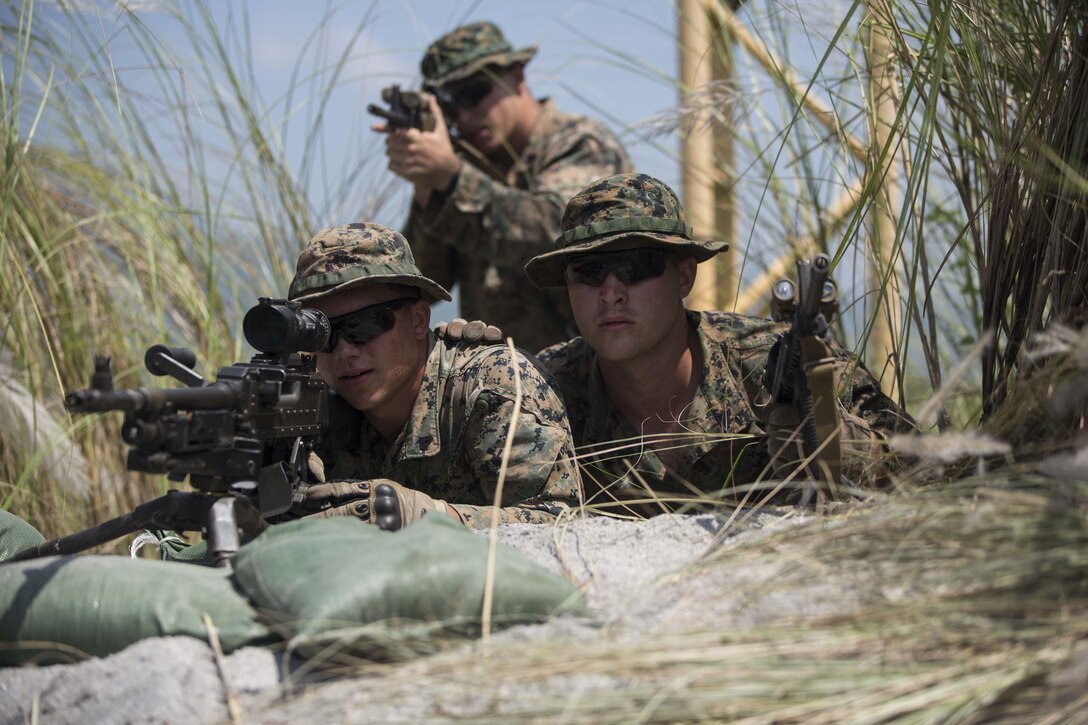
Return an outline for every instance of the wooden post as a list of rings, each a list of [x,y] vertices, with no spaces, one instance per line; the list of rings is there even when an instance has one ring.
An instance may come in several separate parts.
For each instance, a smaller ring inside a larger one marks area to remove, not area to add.
[[[869,222],[869,255],[870,280],[865,289],[874,291],[872,295],[866,295],[866,318],[874,320],[869,340],[868,366],[880,380],[882,389],[894,400],[899,399],[897,370],[901,369],[898,340],[902,327],[901,296],[896,266],[898,251],[896,247],[897,225],[896,214],[902,204],[901,172],[897,161],[899,146],[893,140],[897,135],[895,126],[898,107],[898,83],[888,25],[891,21],[891,9],[886,0],[866,0],[867,10],[862,29],[869,75],[869,115],[870,145],[867,174],[877,190]]]
[[[706,8],[703,0],[681,0],[678,27],[680,66],[680,107],[683,114],[681,158],[682,168],[682,194],[685,212],[696,239],[722,239],[733,242],[734,210],[732,195],[733,163],[731,121],[722,122],[723,116],[728,119],[732,109],[704,108],[693,96],[712,87],[724,88],[732,75],[731,41]],[[726,302],[731,305],[736,292],[731,255],[727,253],[700,265],[695,285],[686,302],[691,309],[717,309]]]

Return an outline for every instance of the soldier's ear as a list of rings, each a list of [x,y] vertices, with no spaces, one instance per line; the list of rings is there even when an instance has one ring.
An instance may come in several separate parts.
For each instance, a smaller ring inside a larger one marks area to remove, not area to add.
[[[418,340],[426,339],[430,329],[431,308],[426,299],[421,298],[411,305],[410,309],[413,333],[414,337]]]
[[[698,263],[694,258],[685,256],[679,257],[676,261],[679,278],[681,298],[685,298],[691,291],[693,287],[697,272]]]

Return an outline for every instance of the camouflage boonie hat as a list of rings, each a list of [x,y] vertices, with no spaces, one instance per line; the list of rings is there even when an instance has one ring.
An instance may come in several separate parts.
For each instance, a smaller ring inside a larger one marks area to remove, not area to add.
[[[298,256],[295,276],[290,285],[288,296],[291,300],[310,301],[326,295],[369,284],[396,284],[416,287],[431,301],[452,299],[443,287],[423,276],[417,266],[407,241],[403,235],[381,225],[373,223],[355,223],[324,229],[316,234]]]
[[[425,88],[431,89],[467,78],[489,66],[503,67],[527,63],[537,52],[537,46],[529,46],[515,51],[506,40],[502,32],[495,24],[488,22],[478,22],[459,27],[430,44],[425,52],[421,65]]]
[[[555,242],[556,250],[534,257],[525,265],[525,274],[539,288],[565,285],[564,269],[570,255],[593,251],[604,251],[611,245],[631,239],[644,239],[652,246],[681,249],[701,263],[730,247],[725,241],[697,241],[692,239],[692,228],[686,221],[680,201],[672,189],[659,180],[645,174],[627,173],[611,176],[594,182],[575,195],[567,204],[562,221],[562,234]]]

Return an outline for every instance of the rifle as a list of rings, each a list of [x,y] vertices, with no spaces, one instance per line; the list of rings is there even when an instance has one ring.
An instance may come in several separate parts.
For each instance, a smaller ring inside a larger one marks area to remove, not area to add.
[[[777,281],[772,289],[772,317],[777,321],[791,320],[791,327],[773,347],[767,365],[767,386],[774,403],[796,405],[802,417],[802,447],[808,461],[805,471],[811,480],[834,485],[840,477],[840,459],[834,377],[833,359],[828,344],[829,323],[837,310],[838,289],[829,276],[830,260],[826,254],[817,254],[811,262],[802,259],[797,262],[797,283],[784,279]],[[813,493],[826,493],[826,485],[815,491],[812,485],[806,485],[802,492],[801,505],[808,505]],[[821,393],[819,399],[814,399],[809,380],[816,380]],[[823,449],[823,468],[817,455],[823,439],[829,439]]]
[[[145,352],[144,365],[154,376],[170,375],[188,387],[114,390],[110,357],[95,354],[90,388],[67,393],[64,406],[72,413],[125,412],[120,436],[130,447],[125,467],[132,471],[167,474],[170,481],[183,481],[187,475],[195,491],[172,491],[121,516],[75,534],[60,537],[17,553],[8,561],[79,552],[145,528],[203,532],[215,564],[222,567],[240,546],[239,530],[255,536],[303,500],[307,482],[307,459],[328,421],[327,388],[317,372],[315,356],[304,354],[321,350],[328,340],[330,325],[322,313],[283,299],[260,298],[258,305],[248,310],[242,325],[247,340],[258,352],[249,362],[220,367],[214,384],[206,382],[194,369],[195,355],[188,349],[154,345]]]
[[[388,110],[376,104],[368,104],[367,111],[386,120],[390,129],[414,128],[424,131],[433,131],[436,125],[436,120],[430,109],[425,97],[421,93],[413,91],[401,91],[399,85],[395,84],[382,90],[381,95],[383,102],[389,106]]]

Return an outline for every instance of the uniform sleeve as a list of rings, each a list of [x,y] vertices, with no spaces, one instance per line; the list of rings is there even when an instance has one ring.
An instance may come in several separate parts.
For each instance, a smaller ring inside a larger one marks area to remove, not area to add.
[[[403,234],[408,241],[417,266],[423,274],[449,291],[457,280],[460,261],[458,252],[455,248],[445,243],[445,238],[423,223],[425,213],[413,203]]]
[[[515,397],[506,386],[484,390],[476,397],[464,431],[463,453],[485,501],[494,501],[504,447],[513,422],[513,441],[499,508],[499,522],[542,523],[552,521],[567,508],[579,505],[582,499],[581,479],[574,457],[572,438],[563,405],[553,386],[536,367],[523,358],[518,359],[523,392],[520,412],[515,421],[513,417]],[[469,526],[489,527],[495,507],[460,504],[451,504]]]
[[[850,353],[836,347],[836,353],[841,363],[841,378],[839,386],[839,399],[847,413],[853,418],[864,423],[866,427],[878,433],[885,438],[895,433],[906,432],[915,429],[915,423],[911,416],[883,392],[879,384],[860,360]]]
[[[882,486],[889,472],[897,468],[897,462],[884,443],[894,433],[912,430],[915,426],[913,419],[881,390],[879,384],[859,360],[844,352],[840,357],[841,375],[839,400],[840,406],[840,440],[844,474],[853,481],[874,486]]]
[[[569,198],[593,181],[629,169],[628,160],[617,142],[608,142],[590,135],[584,135],[560,154],[546,161],[526,190],[513,187],[493,178],[473,165],[465,163],[453,189],[444,200],[440,199],[424,209],[412,209],[419,226],[411,230],[421,238],[436,239],[440,230],[442,242],[467,259],[463,262],[494,264],[506,267],[520,268],[532,257],[551,250],[560,229],[563,211]],[[415,247],[416,239],[408,235],[409,242]]]

